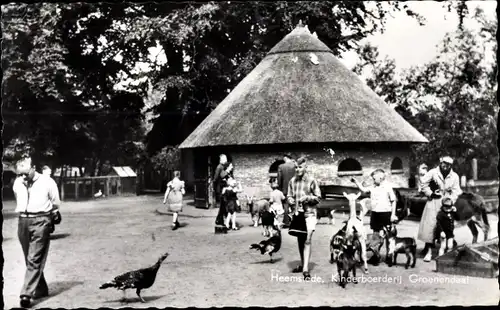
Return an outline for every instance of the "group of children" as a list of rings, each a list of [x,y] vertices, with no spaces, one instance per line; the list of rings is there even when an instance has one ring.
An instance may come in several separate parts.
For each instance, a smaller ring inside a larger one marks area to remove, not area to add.
[[[362,192],[370,194],[372,207],[371,212],[370,226],[374,233],[378,234],[382,232],[385,226],[389,225],[397,219],[395,212],[396,210],[396,198],[391,187],[384,183],[385,173],[382,169],[377,169],[371,175],[374,185],[368,188],[364,186],[357,180],[351,179]],[[224,185],[221,194],[222,203],[220,207],[224,208],[225,225],[227,229],[238,230],[236,223],[236,214],[240,209],[240,205],[237,194],[242,192],[242,185],[230,176],[224,179]],[[185,193],[184,186],[184,182],[179,179],[180,175],[180,171],[175,171],[173,180],[168,183],[163,203],[168,205],[169,211],[173,212],[173,218],[172,229],[177,229],[180,225],[178,221],[178,213],[182,211],[182,198]],[[278,189],[278,185],[276,181],[272,179],[271,184],[270,202],[269,211],[274,214],[275,219],[274,224],[278,227],[283,227],[284,211],[283,203],[286,198],[283,193]]]
[[[240,204],[237,195],[238,193],[242,192],[241,184],[235,180],[232,176],[229,176],[223,180],[223,186],[221,194],[221,208],[223,208],[224,222],[227,229],[238,230],[236,223],[236,215],[240,210]],[[179,212],[182,212],[183,206],[183,197],[185,194],[185,182],[180,180],[180,171],[174,171],[174,178],[167,184],[167,188],[164,197],[163,204],[167,204],[167,210],[173,213],[172,222],[172,230],[177,230],[180,226],[178,219]]]

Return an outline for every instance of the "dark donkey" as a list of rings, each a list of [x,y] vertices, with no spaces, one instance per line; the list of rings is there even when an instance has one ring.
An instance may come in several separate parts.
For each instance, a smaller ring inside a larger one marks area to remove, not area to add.
[[[483,197],[474,193],[461,193],[458,197],[454,205],[456,209],[454,213],[454,219],[459,226],[467,225],[471,231],[473,238],[472,243],[477,243],[478,231],[476,226],[480,227],[484,234],[484,240],[488,240],[489,227],[489,223],[487,215],[487,206]],[[405,206],[413,203],[424,204],[415,209],[424,209],[427,200],[418,200],[410,201],[411,198],[400,195],[396,189],[395,190],[397,198],[405,200]],[[437,185],[431,182],[430,186],[433,191],[438,188]],[[435,239],[439,239],[438,235]]]
[[[453,219],[461,226],[467,224],[472,233],[473,237],[472,243],[476,243],[478,235],[477,225],[481,228],[484,234],[484,240],[488,240],[489,225],[486,208],[486,204],[483,198],[479,195],[472,193],[463,193],[457,197],[454,207],[457,209],[453,211]],[[437,228],[442,227],[446,227],[448,223],[446,217],[437,215]],[[438,185],[432,180],[430,184],[430,189],[434,192],[439,189]],[[456,225],[452,222],[451,228],[453,231]],[[440,239],[440,235],[436,235],[434,239]],[[445,192],[445,198],[448,193]],[[440,230],[436,229],[436,233]]]
[[[472,243],[477,243],[478,233],[477,226],[479,226],[483,232],[484,236],[484,240],[487,240],[490,227],[487,214],[487,207],[484,198],[477,194],[473,193],[462,193],[457,199],[454,205],[456,209],[455,216],[455,220],[459,226],[467,225],[471,231],[473,236]]]

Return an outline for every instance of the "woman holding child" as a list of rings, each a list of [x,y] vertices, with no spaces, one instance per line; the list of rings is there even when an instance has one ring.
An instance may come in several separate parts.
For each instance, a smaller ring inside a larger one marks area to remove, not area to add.
[[[442,205],[442,199],[449,196],[453,205],[462,191],[460,187],[460,182],[459,177],[451,168],[454,160],[448,156],[440,157],[440,163],[438,167],[430,170],[422,177],[421,184],[421,191],[428,199],[421,218],[418,233],[418,239],[425,242],[424,255],[425,253],[424,261],[429,262],[432,257],[432,252],[431,248],[434,246],[435,240],[436,217]]]

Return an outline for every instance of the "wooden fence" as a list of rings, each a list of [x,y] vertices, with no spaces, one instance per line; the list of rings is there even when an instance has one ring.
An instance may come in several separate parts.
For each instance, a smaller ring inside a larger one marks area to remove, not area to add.
[[[78,177],[64,178],[61,185],[58,177],[54,178],[59,186],[61,200],[65,200],[72,199],[70,200],[89,199],[94,198],[95,194],[101,191],[103,195],[107,197],[112,196],[116,196],[136,194],[136,177],[131,177],[127,178],[116,176],[99,176],[95,177]]]

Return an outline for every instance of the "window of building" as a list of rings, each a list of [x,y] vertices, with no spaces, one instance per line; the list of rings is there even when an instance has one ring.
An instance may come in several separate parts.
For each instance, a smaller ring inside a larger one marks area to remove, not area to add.
[[[363,173],[361,164],[356,160],[352,158],[348,158],[339,163],[338,172],[337,174],[340,176],[353,175],[362,175]]]
[[[397,157],[395,158],[394,158],[391,164],[391,173],[394,174],[402,174],[403,172],[403,164],[401,159]]]

